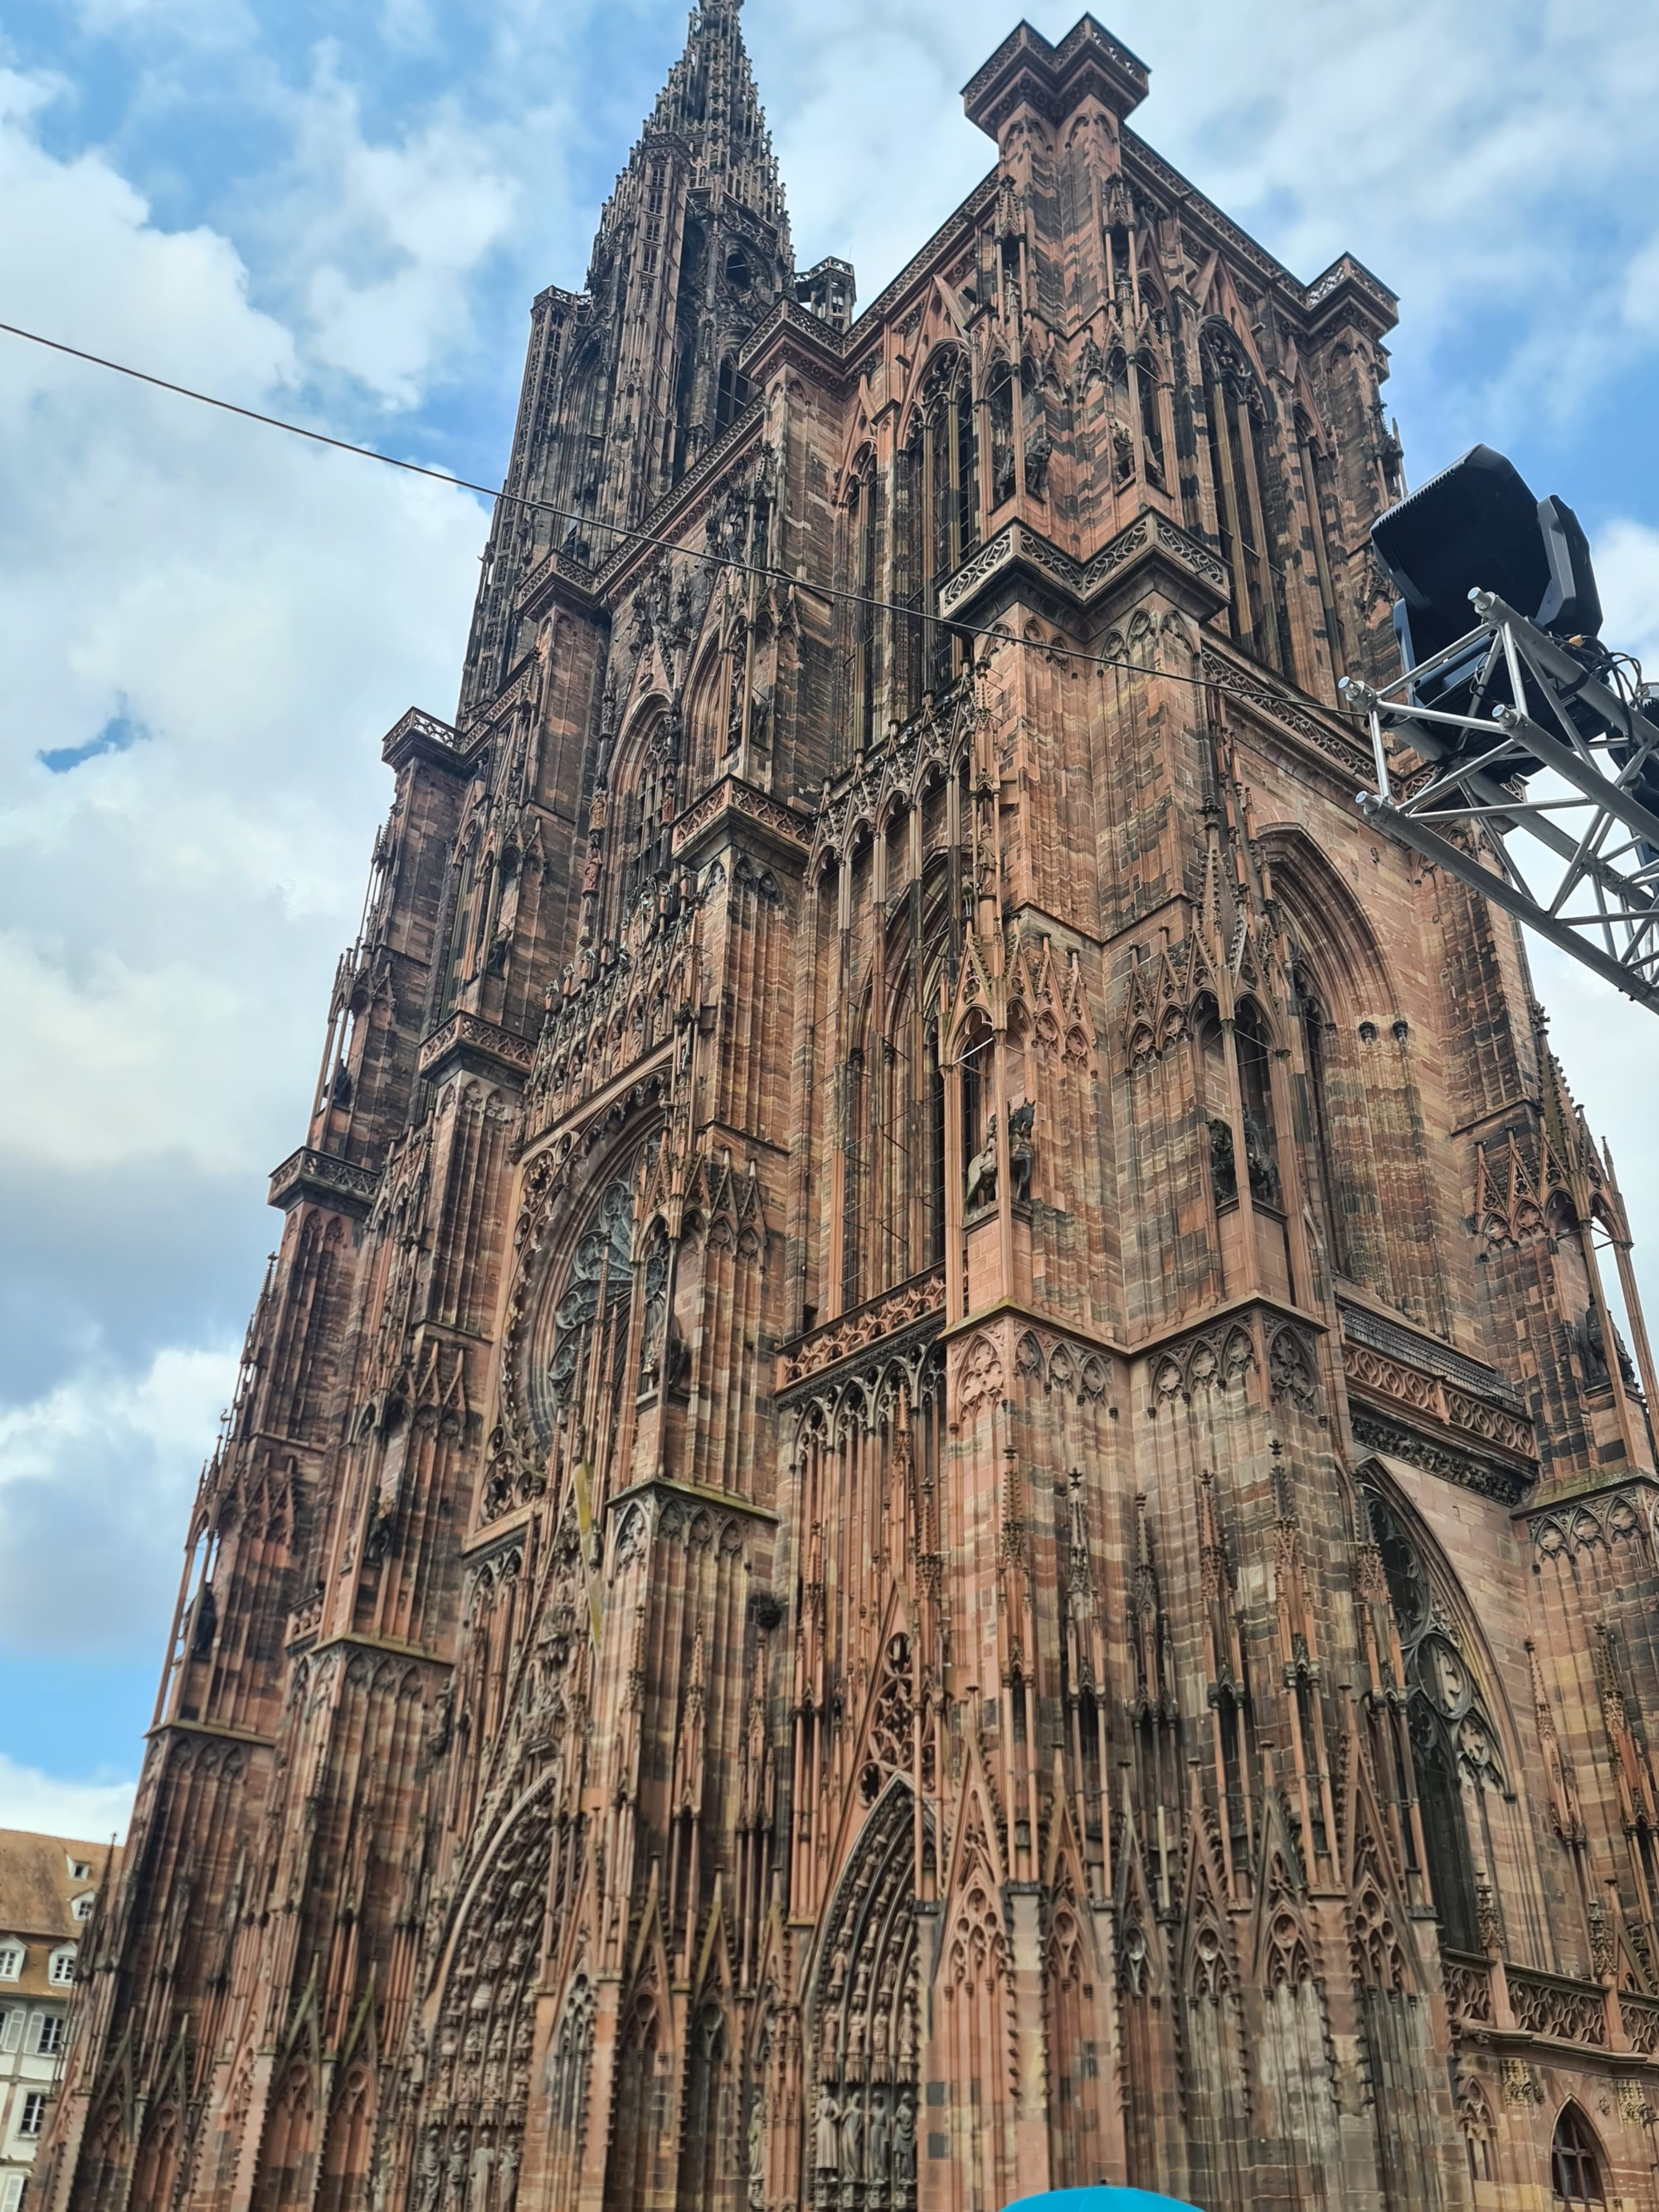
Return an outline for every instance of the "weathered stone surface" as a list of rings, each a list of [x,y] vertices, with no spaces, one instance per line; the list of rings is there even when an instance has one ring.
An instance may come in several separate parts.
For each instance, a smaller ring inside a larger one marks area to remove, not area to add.
[[[969,88],[995,169],[862,319],[839,263],[794,283],[782,202],[729,0],[711,0],[605,216],[586,290],[537,301],[520,421],[454,725],[411,711],[386,743],[398,782],[360,942],[342,963],[313,1121],[273,1187],[286,1214],[227,1434],[202,1482],[173,1650],[119,1893],[96,1928],[43,2191],[52,2212],[567,2212],[684,2207],[985,2212],[1039,2186],[1127,2178],[1216,2208],[1534,2206],[1586,2145],[1607,2196],[1646,2202],[1659,2026],[1655,1480],[1645,1336],[1626,1359],[1605,1298],[1629,1238],[1620,1200],[1551,1058],[1510,924],[1371,833],[1351,804],[1361,750],[1336,678],[1387,668],[1393,642],[1366,528],[1400,484],[1379,394],[1392,298],[1351,258],[1304,287],[1127,129],[1146,72],[1087,17],[1056,47],[1022,26]]]

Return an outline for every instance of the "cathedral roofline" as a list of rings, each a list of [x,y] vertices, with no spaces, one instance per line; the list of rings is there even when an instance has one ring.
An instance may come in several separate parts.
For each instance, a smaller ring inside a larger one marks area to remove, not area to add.
[[[1114,38],[1091,15],[1085,13],[1055,46],[1024,19],[963,88],[963,99],[969,118],[994,138],[1018,105],[1028,104],[1051,123],[1059,121],[1085,98],[1096,97],[1121,119],[1145,100],[1150,86],[1150,68]]]

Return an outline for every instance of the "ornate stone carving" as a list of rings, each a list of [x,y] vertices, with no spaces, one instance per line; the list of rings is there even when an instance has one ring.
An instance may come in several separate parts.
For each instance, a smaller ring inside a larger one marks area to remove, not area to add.
[[[271,1172],[268,1202],[283,1210],[307,1200],[355,1215],[367,1214],[374,1201],[380,1180],[379,1172],[307,1147],[300,1147]]]

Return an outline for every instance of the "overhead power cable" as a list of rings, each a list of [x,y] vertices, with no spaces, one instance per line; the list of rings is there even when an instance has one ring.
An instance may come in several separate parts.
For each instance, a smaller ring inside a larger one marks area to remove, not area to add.
[[[1073,646],[1019,636],[997,625],[972,623],[918,613],[918,610],[874,596],[816,583],[778,568],[687,546],[674,538],[617,523],[603,523],[546,500],[524,497],[404,459],[195,389],[9,323],[0,322],[0,331],[226,413],[456,489],[463,489],[505,505],[544,514],[585,530],[605,531],[619,540],[666,550],[684,558],[782,584],[829,602],[861,607],[915,622],[934,622],[959,635],[989,639],[1068,659],[1088,665],[1157,677],[1200,690],[1211,688],[1209,679],[1167,670],[1146,670],[1125,657],[1092,653]]]

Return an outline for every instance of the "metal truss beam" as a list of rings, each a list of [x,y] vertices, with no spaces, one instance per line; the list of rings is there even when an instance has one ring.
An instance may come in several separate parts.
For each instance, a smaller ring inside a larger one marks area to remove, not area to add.
[[[1477,625],[1464,636],[1388,685],[1375,689],[1351,678],[1343,686],[1349,702],[1369,717],[1376,787],[1357,793],[1358,807],[1376,827],[1500,906],[1641,1005],[1659,1014],[1659,724],[1651,702],[1633,702],[1588,672],[1572,653],[1491,593],[1471,595]],[[1434,696],[1433,678],[1451,673],[1469,711],[1452,714],[1420,702]]]

